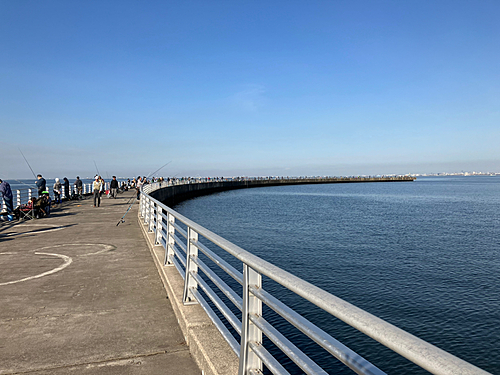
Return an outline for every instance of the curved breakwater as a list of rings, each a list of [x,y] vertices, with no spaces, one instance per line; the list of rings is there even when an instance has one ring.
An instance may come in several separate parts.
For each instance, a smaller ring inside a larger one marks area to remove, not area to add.
[[[492,289],[500,267],[495,236],[498,232],[498,210],[500,202],[495,192],[500,180],[474,179],[424,179],[415,184],[336,184],[304,186],[298,182],[271,188],[240,190],[206,196],[186,201],[187,197],[206,195],[208,191],[217,193],[223,187],[214,182],[203,192],[185,187],[182,203],[175,206],[177,211],[245,249],[406,330],[494,374],[500,374],[500,357],[491,349],[499,346],[498,337],[493,335],[500,320],[494,309],[500,301],[498,290]],[[383,347],[373,347],[373,341],[350,332],[329,317],[310,309],[299,300],[292,300],[283,292],[282,299],[336,337],[344,338],[347,344],[389,373],[415,374],[426,373]],[[328,371],[349,374],[351,370],[323,361],[321,353],[315,358],[312,352],[312,357]],[[273,291],[282,293],[277,285]]]
[[[150,193],[154,198],[162,202],[168,206],[172,206],[185,200],[201,196],[225,191],[261,187],[281,186],[294,185],[306,185],[344,183],[364,183],[387,182],[410,182],[415,180],[415,177],[405,176],[386,176],[381,177],[322,177],[316,178],[312,177],[294,178],[242,178],[215,180],[211,180],[200,182],[196,180],[178,185],[172,185],[166,182],[161,184],[157,184],[154,188],[160,188]],[[167,190],[162,187],[169,187]]]

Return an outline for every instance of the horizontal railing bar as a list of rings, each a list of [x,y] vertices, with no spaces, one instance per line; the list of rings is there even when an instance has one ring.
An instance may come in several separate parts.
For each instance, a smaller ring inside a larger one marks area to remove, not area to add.
[[[327,375],[329,374],[313,361],[283,335],[262,317],[254,314],[250,314],[249,319],[286,355],[298,366],[306,373],[310,375]]]
[[[199,241],[194,241],[195,245],[208,257],[217,265],[222,269],[234,279],[241,284],[243,284],[243,277],[242,273],[237,270],[223,259],[212,251]]]
[[[170,224],[174,226],[174,227],[183,237],[187,239],[187,231],[185,230],[181,227],[175,222],[171,222]]]
[[[240,344],[236,341],[232,335],[219,318],[213,311],[196,288],[190,288],[190,291],[205,311],[215,325],[216,327],[223,336],[228,343],[235,354],[239,357],[240,351]]]
[[[252,351],[257,355],[271,372],[275,375],[291,375],[271,354],[261,345],[254,342],[249,342],[249,346]],[[255,372],[255,374],[261,375],[261,372]]]
[[[174,254],[180,261],[184,267],[185,269],[186,265],[186,256],[177,249],[175,245],[173,245],[169,244],[170,248],[173,252]]]
[[[249,290],[254,295],[298,329],[358,374],[365,375],[386,375],[386,373],[379,369],[361,356],[319,328],[279,300],[263,289],[250,286]]]
[[[184,280],[185,280],[185,272],[180,265],[177,259],[178,258],[172,257],[172,261],[174,265]]]
[[[209,297],[214,304],[227,320],[233,327],[241,337],[241,322],[224,303],[216,294],[210,287],[200,276],[200,275],[194,272],[191,272],[190,275],[197,281],[204,291]]]
[[[210,279],[226,296],[241,312],[242,308],[242,298],[232,289],[218,276],[201,260],[201,259],[197,258],[192,260],[199,266],[199,269],[203,271]]]
[[[168,237],[168,232],[165,232],[166,226],[165,228],[165,224],[162,224],[162,227],[160,231],[160,237],[166,240]]]
[[[183,253],[187,253],[187,247],[185,243],[176,235],[174,234],[173,236],[174,240],[179,247],[185,252]]]

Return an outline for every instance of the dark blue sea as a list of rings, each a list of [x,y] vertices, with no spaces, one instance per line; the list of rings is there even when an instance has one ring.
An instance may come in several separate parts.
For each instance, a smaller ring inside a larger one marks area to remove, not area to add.
[[[480,176],[476,177],[449,177],[421,178],[411,182],[329,184],[256,188],[225,192],[185,201],[173,209],[247,250],[357,306],[493,374],[500,375],[500,177]],[[297,297],[264,279],[264,288],[278,294],[281,299],[339,340],[389,374],[427,374],[410,362]],[[353,373],[269,312],[269,318],[329,373],[346,374]],[[280,355],[291,373],[302,373]]]

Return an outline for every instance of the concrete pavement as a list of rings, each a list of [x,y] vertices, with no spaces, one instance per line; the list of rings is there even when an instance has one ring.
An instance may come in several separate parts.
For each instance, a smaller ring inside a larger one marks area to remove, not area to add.
[[[148,247],[137,222],[137,202],[132,208],[121,225],[115,226],[130,205],[126,204],[132,196],[131,192],[122,194],[115,200],[104,197],[99,208],[94,208],[91,200],[66,202],[53,209],[51,217],[16,223],[3,223],[0,227],[0,374],[169,374],[201,374],[190,354],[165,291]]]

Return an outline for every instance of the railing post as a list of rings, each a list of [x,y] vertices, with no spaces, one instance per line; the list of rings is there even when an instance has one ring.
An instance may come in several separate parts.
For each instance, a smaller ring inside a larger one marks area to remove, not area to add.
[[[163,228],[163,221],[162,210],[161,206],[157,206],[156,214],[157,216],[156,224],[155,241],[155,245],[159,245],[161,244],[161,240]]]
[[[150,213],[151,205],[151,204],[149,196],[147,196],[147,198],[145,201],[145,218],[144,222],[147,226],[148,224],[148,230],[149,228],[149,223],[151,212]]]
[[[21,204],[21,194],[20,190],[17,190],[17,206],[20,206]]]
[[[197,257],[198,253],[198,247],[191,243],[198,240],[198,233],[188,227],[187,245],[186,264],[186,270],[184,287],[183,302],[184,305],[197,304],[197,302],[190,291],[191,287],[197,288],[198,285],[195,279],[190,276],[191,272],[198,273],[198,267],[196,263],[192,261],[191,257]]]
[[[142,212],[143,204],[143,199],[144,199],[141,194],[139,197],[139,210],[138,212],[140,217],[143,217],[143,210]]]
[[[144,224],[148,224],[149,216],[149,211],[150,207],[149,198],[150,197],[145,194],[142,194],[140,195],[144,197],[143,208],[143,212]]]
[[[261,300],[254,296],[249,291],[249,287],[253,286],[260,289],[262,285],[262,279],[260,274],[244,263],[243,268],[243,304],[242,317],[241,344],[238,375],[245,375],[249,374],[249,370],[253,370],[262,371],[263,367],[262,362],[258,356],[249,348],[249,343],[251,342],[257,345],[262,345],[262,331],[249,320],[250,315],[262,316],[262,304]]]
[[[164,265],[173,265],[172,257],[174,256],[173,247],[175,243],[174,235],[175,233],[175,229],[174,225],[175,219],[174,215],[168,213],[167,232],[167,247],[165,252],[165,256]]]
[[[28,201],[32,199],[32,189],[28,189]]]
[[[140,215],[143,219],[145,217],[145,213],[146,199],[145,195],[144,195],[140,193]]]
[[[155,204],[153,200],[150,200],[149,209],[149,224],[148,231],[150,232],[154,232],[155,226],[155,219],[154,215],[155,211]]]

